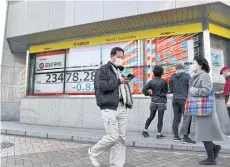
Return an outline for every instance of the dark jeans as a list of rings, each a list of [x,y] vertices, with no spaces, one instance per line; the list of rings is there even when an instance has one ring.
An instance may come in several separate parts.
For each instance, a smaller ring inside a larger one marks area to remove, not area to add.
[[[186,100],[180,99],[173,99],[172,105],[173,105],[174,116],[172,128],[173,132],[175,137],[178,137],[179,135],[178,131],[179,125],[181,121],[182,116],[183,114],[183,123],[181,129],[181,133],[184,135],[188,136],[190,132],[190,129],[192,117],[190,116],[184,116],[185,104]]]
[[[229,96],[225,96],[225,102],[226,104],[229,98]],[[230,108],[227,108],[228,114],[230,119]]]
[[[152,105],[151,103],[150,108],[150,117],[146,120],[145,129],[149,129],[148,128],[155,116],[157,111],[158,111],[158,125],[157,123],[158,132],[161,132],[162,130],[163,124],[164,110],[156,110],[156,108],[153,103]]]

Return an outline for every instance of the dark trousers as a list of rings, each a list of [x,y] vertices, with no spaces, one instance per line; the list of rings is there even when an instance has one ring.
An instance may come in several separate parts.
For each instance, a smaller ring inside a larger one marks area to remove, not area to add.
[[[178,131],[179,125],[181,121],[182,116],[183,114],[183,123],[181,129],[181,133],[184,135],[188,136],[190,132],[190,130],[192,118],[191,116],[184,116],[185,104],[186,100],[180,99],[173,99],[172,106],[173,104],[174,117],[173,121],[172,130],[174,134],[175,137],[177,137],[179,136],[179,132]]]
[[[145,129],[149,129],[148,128],[152,121],[155,117],[157,110],[158,112],[158,125],[157,123],[158,132],[161,132],[162,130],[163,124],[164,110],[159,110],[158,108],[158,111],[154,105],[151,105],[150,108],[150,116],[147,120],[145,125]]]
[[[230,119],[230,108],[227,108],[229,117]]]
[[[229,98],[229,96],[225,96],[225,103],[227,103]],[[228,114],[230,119],[230,108],[227,108]]]

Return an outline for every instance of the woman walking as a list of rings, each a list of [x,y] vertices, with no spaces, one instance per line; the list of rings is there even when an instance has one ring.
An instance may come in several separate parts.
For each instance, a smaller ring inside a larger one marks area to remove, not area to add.
[[[221,148],[221,146],[220,145],[216,145],[212,142],[215,141],[223,141],[223,135],[221,130],[220,125],[216,112],[216,108],[214,107],[212,114],[208,116],[196,116],[194,117],[195,123],[195,134],[196,132],[195,139],[197,141],[202,141],[206,150],[208,158],[200,162],[199,163],[199,164],[204,165],[216,165],[216,159]],[[209,77],[210,68],[208,63],[206,59],[200,56],[195,56],[194,59],[192,68],[195,73],[190,82],[190,87],[189,92],[190,96],[208,96],[210,95],[213,88],[210,76]]]

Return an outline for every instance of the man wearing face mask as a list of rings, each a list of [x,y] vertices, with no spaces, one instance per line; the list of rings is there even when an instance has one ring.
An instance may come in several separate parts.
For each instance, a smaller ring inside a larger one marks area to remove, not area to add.
[[[109,149],[110,149],[110,166],[123,167],[125,160],[126,149],[125,144],[126,133],[127,115],[126,108],[131,108],[133,103],[132,98],[128,84],[129,79],[121,74],[124,68],[122,65],[122,59],[124,56],[124,50],[118,47],[114,47],[111,51],[110,55],[111,59],[108,63],[104,65],[99,68],[96,74],[94,83],[95,87],[95,91],[97,104],[100,107],[104,125],[107,135],[103,136],[101,140],[96,144],[88,150],[89,155],[91,162],[93,166],[101,166],[97,158],[100,154]]]
[[[215,93],[217,94],[224,94],[225,98],[225,103],[227,103],[229,99],[230,83],[230,75],[229,68],[226,66],[222,68],[220,72],[220,75],[223,75],[226,80],[225,86],[224,87],[224,91],[221,91]],[[230,119],[230,108],[227,108],[228,114]],[[228,136],[226,137],[230,139],[230,135]]]

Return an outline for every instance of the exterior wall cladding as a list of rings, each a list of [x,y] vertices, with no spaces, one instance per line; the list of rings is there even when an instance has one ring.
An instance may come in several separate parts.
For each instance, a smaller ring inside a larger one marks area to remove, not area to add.
[[[0,98],[1,110],[1,120],[20,121],[24,123],[49,124],[47,125],[93,128],[103,128],[99,110],[96,106],[94,98],[85,97],[81,98],[47,98],[43,97],[37,98],[36,97],[30,98],[25,97],[25,75],[26,53],[11,53],[8,43],[6,39],[18,36],[30,34],[84,24],[108,20],[117,18],[130,16],[159,11],[185,7],[211,2],[189,1],[183,2],[179,0],[173,0],[169,1],[148,1],[144,2],[140,1],[103,1],[93,2],[65,1],[60,2],[50,1],[31,1],[9,2],[8,7],[3,56],[1,64],[1,94]],[[148,115],[149,98],[139,98],[135,100],[134,109],[129,111],[129,123],[128,130],[132,130],[136,131],[143,130],[144,122]],[[171,107],[171,100],[169,97],[168,106],[168,111],[166,112],[165,119],[164,131],[170,133],[171,129],[173,113]],[[155,122],[150,129],[156,132],[156,120]],[[218,103],[224,103],[220,99]],[[226,116],[220,115],[224,119]]]

